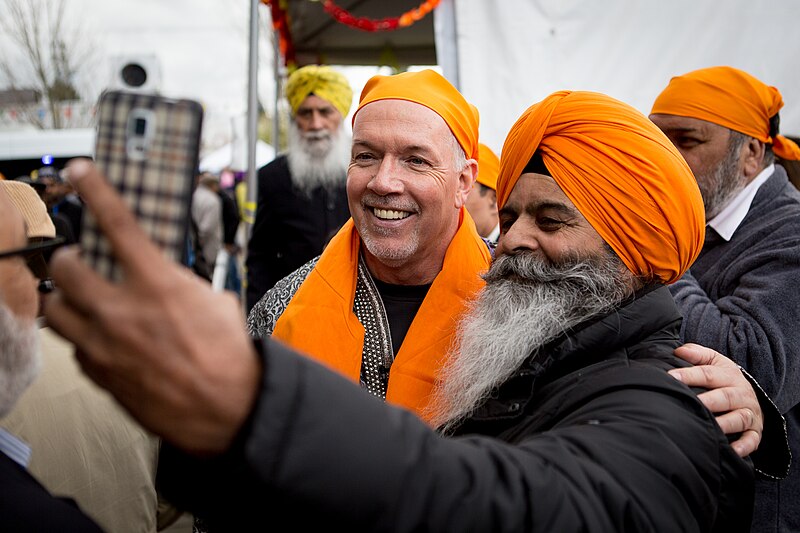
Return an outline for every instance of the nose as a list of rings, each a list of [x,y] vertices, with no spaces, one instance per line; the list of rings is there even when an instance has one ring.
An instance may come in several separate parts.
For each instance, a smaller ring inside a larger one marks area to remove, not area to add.
[[[531,226],[531,223],[520,218],[510,225],[506,230],[502,232],[498,240],[496,251],[496,255],[509,254],[525,251],[536,251],[541,249],[535,232]]]
[[[320,130],[324,128],[324,120],[322,115],[317,109],[311,111],[311,119],[309,125],[310,129],[315,130]]]
[[[398,171],[394,162],[389,157],[385,157],[381,160],[376,173],[368,183],[369,190],[379,195],[383,196],[395,193],[401,193],[403,190],[402,180],[398,179]]]

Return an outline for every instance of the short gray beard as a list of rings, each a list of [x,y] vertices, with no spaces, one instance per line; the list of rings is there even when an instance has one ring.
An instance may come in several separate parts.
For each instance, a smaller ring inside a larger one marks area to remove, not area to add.
[[[293,120],[289,127],[289,148],[287,156],[291,179],[294,187],[310,196],[313,190],[319,187],[330,189],[345,185],[350,158],[351,144],[349,137],[345,132],[343,126],[333,133],[326,130],[302,133]]]
[[[568,260],[558,265],[548,264],[532,252],[498,257],[484,276],[487,285],[473,302],[461,321],[448,360],[439,377],[429,415],[444,432],[449,432],[486,400],[494,390],[506,381],[529,356],[536,355],[540,348],[573,327],[593,317],[608,313],[633,294],[636,279],[610,249],[599,257]]]
[[[730,202],[747,184],[746,177],[738,172],[739,158],[746,136],[737,132],[732,132],[725,158],[721,161],[711,173],[695,176],[704,202],[707,221],[712,219],[720,213]]]
[[[419,228],[415,227],[407,234],[401,247],[382,245],[382,238],[388,238],[396,236],[396,230],[373,227],[365,223],[357,227],[359,235],[366,249],[381,262],[389,266],[400,266],[418,251],[420,244]],[[373,211],[367,205],[380,205],[385,208],[419,213],[421,207],[411,199],[400,200],[395,194],[383,197],[367,191],[361,198],[362,210],[367,211]]]
[[[4,302],[0,301],[0,418],[6,416],[12,409],[24,392],[38,375],[41,368],[41,354],[38,327],[34,320],[24,321],[17,318]]]

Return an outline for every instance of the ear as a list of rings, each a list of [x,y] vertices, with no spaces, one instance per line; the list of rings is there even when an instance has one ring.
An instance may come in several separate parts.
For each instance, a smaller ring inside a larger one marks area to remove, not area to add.
[[[748,137],[743,146],[742,151],[740,156],[743,167],[743,172],[748,181],[752,180],[763,169],[763,165],[765,152],[765,144],[754,138]]]
[[[476,159],[468,159],[464,167],[458,177],[455,199],[455,207],[458,209],[465,205],[467,197],[474,185],[477,176],[478,166]]]

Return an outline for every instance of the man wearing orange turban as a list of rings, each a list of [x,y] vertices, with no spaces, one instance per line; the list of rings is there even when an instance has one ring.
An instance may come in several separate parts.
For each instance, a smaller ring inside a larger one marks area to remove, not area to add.
[[[364,88],[353,121],[352,161],[348,173],[348,198],[352,217],[326,247],[322,255],[277,284],[250,312],[248,322],[251,333],[259,337],[269,334],[309,354],[363,386],[374,395],[422,414],[426,407],[440,361],[450,344],[458,317],[465,308],[465,301],[483,285],[478,274],[488,268],[491,250],[478,234],[464,203],[476,177],[478,153],[478,113],[444,77],[431,70],[370,78]]]
[[[699,343],[726,354],[755,377],[786,418],[792,456],[800,457],[800,312],[800,291],[796,290],[800,272],[800,196],[779,161],[800,161],[800,147],[779,133],[779,110],[784,106],[780,92],[747,73],[729,66],[716,66],[674,77],[654,102],[650,119],[664,131],[689,163],[702,193],[708,222],[705,246],[689,271],[670,288],[685,318],[681,331],[684,341]],[[800,467],[795,459],[785,480],[758,480],[752,532],[800,531]]]
[[[499,171],[499,157],[486,145],[479,142],[479,169],[475,184],[467,197],[466,207],[475,222],[478,233],[491,243],[496,243],[500,232],[497,210],[496,193],[496,184]]]

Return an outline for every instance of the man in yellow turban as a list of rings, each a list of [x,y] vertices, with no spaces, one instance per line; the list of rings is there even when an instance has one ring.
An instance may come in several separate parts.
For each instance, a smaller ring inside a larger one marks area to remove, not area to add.
[[[500,232],[497,210],[496,193],[496,185],[500,161],[492,149],[483,143],[479,143],[479,169],[475,184],[467,197],[466,207],[475,222],[478,233],[492,243],[496,243]]]
[[[319,254],[330,239],[349,217],[345,184],[351,141],[343,125],[352,103],[353,93],[346,76],[328,66],[308,65],[293,71],[286,82],[285,92],[291,110],[288,151],[259,170],[256,214],[248,246],[246,261],[247,276],[246,303],[248,311],[279,280]]]
[[[753,375],[787,420],[790,449],[794,458],[800,457],[800,293],[797,289],[800,267],[800,194],[789,181],[780,161],[800,161],[800,149],[795,143],[779,134],[779,110],[784,106],[780,92],[747,73],[728,66],[716,66],[674,77],[654,102],[650,119],[662,129],[686,159],[702,192],[707,220],[706,244],[689,271],[670,288],[685,318],[681,331],[682,338],[723,352]],[[779,482],[772,479],[757,481],[752,532],[800,531],[800,467],[795,459],[786,478]]]
[[[433,73],[376,79],[367,84],[354,124],[353,154],[348,185],[353,216],[310,269],[275,325],[274,335],[254,342],[246,335],[233,297],[218,293],[164,260],[88,162],[70,166],[70,175],[110,236],[129,275],[121,286],[94,277],[74,251],[56,256],[52,269],[59,291],[47,306],[47,322],[78,343],[80,360],[141,422],[164,438],[159,474],[165,498],[206,518],[210,529],[245,530],[264,518],[314,530],[334,523],[353,531],[739,531],[750,517],[752,466],[737,455],[711,414],[691,388],[666,373],[682,364],[674,355],[681,317],[665,284],[679,278],[702,246],[704,218],[699,190],[679,153],[646,117],[607,96],[560,92],[531,108],[515,126],[503,148],[498,190],[502,232],[484,292],[468,306],[488,250],[462,206],[476,172],[477,128],[456,95]],[[445,437],[402,406],[424,395],[429,379],[440,381],[429,420],[462,438]],[[369,355],[391,353],[372,339],[400,346],[389,372],[386,402],[377,401],[383,376],[362,368]],[[394,318],[375,324],[375,309],[414,318],[400,343]],[[452,341],[456,346],[443,374],[436,367]],[[683,195],[663,193],[668,182]],[[362,378],[371,395],[352,384]],[[456,316],[467,313],[459,333]],[[311,353],[306,358],[285,343]],[[421,300],[417,314],[407,309]]]

